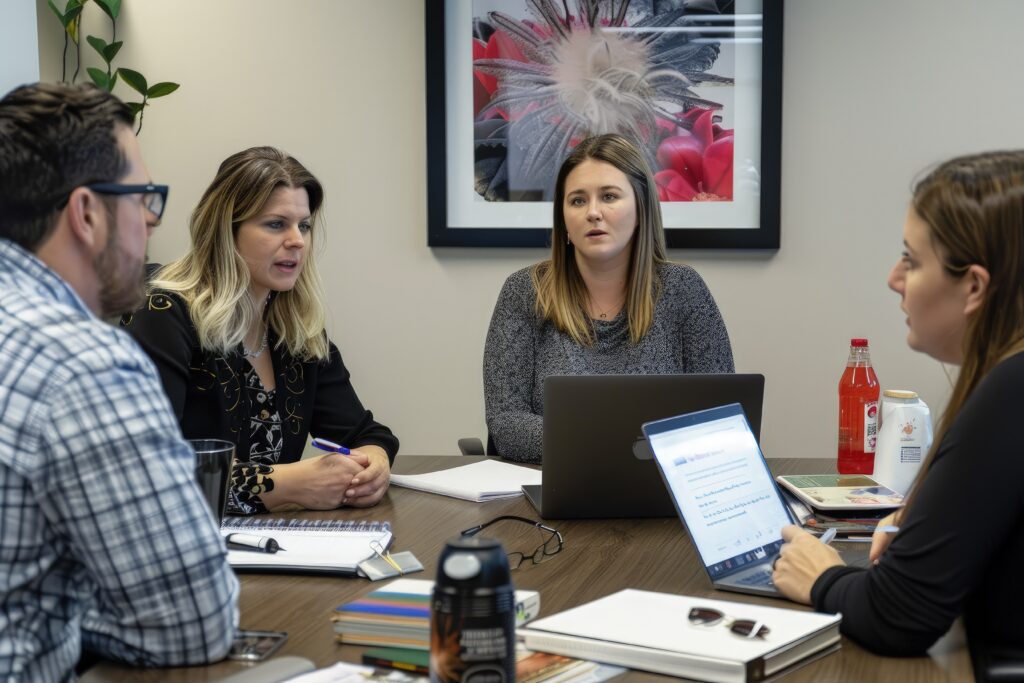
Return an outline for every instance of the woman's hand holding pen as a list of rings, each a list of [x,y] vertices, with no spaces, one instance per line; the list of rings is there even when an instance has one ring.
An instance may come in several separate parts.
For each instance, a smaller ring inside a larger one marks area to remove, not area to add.
[[[811,588],[819,576],[830,567],[845,564],[835,549],[828,545],[829,539],[824,542],[794,524],[781,528],[782,537],[785,542],[773,566],[773,583],[779,591],[792,600],[806,604],[811,604]]]
[[[387,490],[390,479],[390,463],[386,452],[378,446],[367,445],[351,450],[350,459],[360,464],[364,469],[353,477],[350,487],[346,489],[344,503],[356,507],[367,507],[376,504]]]

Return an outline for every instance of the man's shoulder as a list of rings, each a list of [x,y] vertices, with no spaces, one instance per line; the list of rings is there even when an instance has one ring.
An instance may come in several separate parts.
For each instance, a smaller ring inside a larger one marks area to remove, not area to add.
[[[35,364],[47,367],[49,372],[66,376],[82,373],[93,373],[116,367],[125,369],[136,367],[141,371],[149,362],[132,338],[114,325],[98,319],[72,306],[64,303],[26,297],[19,308],[6,307],[0,312],[6,332],[0,342],[5,348],[3,356],[31,354]]]

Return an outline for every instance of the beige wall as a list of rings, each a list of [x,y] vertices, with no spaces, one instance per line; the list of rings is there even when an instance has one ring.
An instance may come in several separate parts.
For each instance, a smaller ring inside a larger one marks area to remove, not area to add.
[[[484,434],[481,353],[491,308],[506,274],[543,257],[543,250],[431,250],[426,247],[422,3],[417,0],[362,1],[180,0],[159,3],[127,0],[119,35],[127,40],[119,64],[139,69],[151,79],[182,82],[181,91],[151,106],[140,141],[155,180],[171,184],[170,208],[150,247],[153,260],[166,262],[187,248],[187,215],[224,156],[248,146],[267,143],[288,149],[319,175],[327,188],[327,243],[320,258],[329,294],[329,332],[341,347],[363,401],[402,438],[404,453],[454,453],[458,436]],[[882,386],[918,389],[934,409],[945,403],[949,384],[940,365],[905,348],[903,317],[884,280],[900,249],[900,231],[911,180],[920,169],[951,154],[996,147],[1024,146],[1023,99],[1016,67],[1023,62],[1024,2],[991,0],[979,8],[954,0],[789,0],[785,30],[782,247],[778,254],[673,253],[701,271],[719,302],[732,336],[738,371],[765,373],[768,382],[762,443],[768,456],[830,456],[835,453],[836,387],[851,336],[868,336]],[[39,0],[42,77],[53,78],[60,28]]]

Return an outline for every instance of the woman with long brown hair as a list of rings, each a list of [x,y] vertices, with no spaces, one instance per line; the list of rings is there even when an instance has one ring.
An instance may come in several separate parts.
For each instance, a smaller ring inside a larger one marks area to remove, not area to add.
[[[551,375],[702,373],[734,372],[731,344],[721,314],[701,277],[691,267],[667,262],[657,187],[641,151],[624,137],[610,134],[586,139],[577,145],[562,165],[556,179],[551,258],[512,274],[506,281],[494,309],[485,347],[484,372],[487,426],[498,454],[508,459],[540,463],[544,378]]]
[[[1024,432],[1021,427],[1024,406],[1024,150],[959,157],[940,165],[916,186],[904,227],[904,253],[889,275],[889,286],[900,295],[907,318],[909,347],[961,367],[948,405],[938,426],[935,442],[919,473],[904,509],[882,524],[898,523],[898,533],[876,532],[870,553],[875,565],[867,570],[845,567],[835,551],[793,526],[783,529],[784,544],[772,580],[784,595],[822,611],[843,613],[842,632],[874,652],[896,655],[921,655],[963,615],[978,680],[986,679],[1004,659],[1024,662],[1024,593],[1019,582],[1024,554]]]

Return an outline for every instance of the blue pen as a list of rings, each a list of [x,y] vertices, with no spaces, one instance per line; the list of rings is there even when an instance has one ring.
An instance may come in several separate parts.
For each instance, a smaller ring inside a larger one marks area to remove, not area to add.
[[[837,532],[836,528],[833,527],[826,530],[819,539],[822,544],[828,545],[835,539]]]
[[[326,439],[320,438],[312,438],[312,446],[321,450],[338,453],[345,455],[350,455],[350,449]]]

